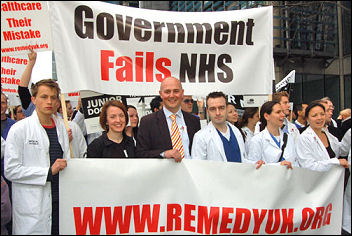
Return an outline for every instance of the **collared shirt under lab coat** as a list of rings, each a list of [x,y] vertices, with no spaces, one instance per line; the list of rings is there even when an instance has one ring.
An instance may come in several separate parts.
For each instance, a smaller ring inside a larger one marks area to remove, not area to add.
[[[299,137],[296,144],[296,150],[299,162],[302,168],[306,168],[317,171],[327,171],[334,165],[339,165],[338,157],[340,156],[340,145],[338,139],[331,134],[327,131],[325,131],[330,143],[331,147],[335,154],[335,158],[330,158],[325,146],[317,135],[311,127],[309,126]]]
[[[13,126],[10,130],[6,143],[5,154],[5,177],[12,182],[13,228],[13,234],[51,234],[52,211],[51,188],[51,182],[47,182],[47,177],[50,166],[49,145],[49,139],[45,130],[40,123],[36,111],[31,116],[17,122]],[[68,134],[62,120],[52,116],[55,123],[59,142],[63,151],[63,157],[68,159],[70,155]]]
[[[192,159],[203,160],[208,160],[228,162],[226,156],[222,141],[214,125],[210,122],[207,126],[199,131],[194,135],[192,149]],[[243,138],[238,128],[227,122],[227,123],[232,129],[237,140],[240,149],[242,162],[245,157],[246,153]]]
[[[282,152],[282,149],[284,132],[280,128],[280,148],[272,138],[266,127],[264,130],[254,136],[250,141],[248,145],[248,152],[244,162],[249,163],[255,163],[259,160],[263,160],[266,164],[275,165],[280,165],[279,159]],[[294,141],[292,135],[288,134],[287,142],[286,147],[284,151],[283,157],[287,161],[291,162],[292,166],[299,166],[295,149]]]

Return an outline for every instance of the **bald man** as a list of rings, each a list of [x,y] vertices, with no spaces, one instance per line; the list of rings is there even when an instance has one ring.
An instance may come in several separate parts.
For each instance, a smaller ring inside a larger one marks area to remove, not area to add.
[[[194,134],[200,129],[200,120],[191,114],[181,110],[181,105],[184,95],[184,91],[181,83],[177,78],[171,77],[167,77],[161,84],[159,92],[163,102],[163,109],[143,117],[140,122],[137,139],[136,152],[137,156],[142,157],[148,157],[173,159],[177,162],[181,162],[183,158],[191,159],[191,152],[190,154]],[[176,126],[181,139],[176,148],[171,139],[173,121],[172,116],[176,116]],[[180,150],[179,146],[182,146],[182,151]]]

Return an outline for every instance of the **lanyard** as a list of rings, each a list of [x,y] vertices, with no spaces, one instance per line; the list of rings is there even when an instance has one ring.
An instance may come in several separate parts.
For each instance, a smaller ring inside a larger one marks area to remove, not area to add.
[[[278,142],[277,139],[269,132],[270,135],[274,141],[278,146],[280,149],[280,138]]]

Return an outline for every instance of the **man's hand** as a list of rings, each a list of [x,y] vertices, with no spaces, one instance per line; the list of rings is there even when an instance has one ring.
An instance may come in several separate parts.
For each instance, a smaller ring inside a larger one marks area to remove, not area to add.
[[[165,158],[170,159],[172,158],[175,159],[175,162],[181,162],[183,158],[182,157],[180,152],[176,149],[170,149],[172,150],[168,150],[164,152],[164,154]]]
[[[53,176],[57,174],[58,172],[62,170],[67,166],[67,162],[66,159],[57,159],[51,167],[52,174]]]
[[[287,169],[293,169],[291,162],[285,160],[281,162],[280,161],[280,165],[283,165],[287,167]]]

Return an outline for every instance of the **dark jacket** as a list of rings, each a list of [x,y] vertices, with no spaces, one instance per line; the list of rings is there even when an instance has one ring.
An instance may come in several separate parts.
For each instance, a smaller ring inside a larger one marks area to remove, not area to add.
[[[127,135],[123,134],[123,139],[121,143],[119,144],[112,141],[107,137],[107,132],[104,131],[102,135],[94,140],[93,142],[88,145],[87,152],[87,158],[126,158],[125,153],[126,150],[128,157],[135,157],[135,147],[134,143],[133,138],[127,136]]]
[[[141,119],[138,131],[137,139],[136,152],[137,157],[150,157],[163,158],[159,155],[163,152],[172,149],[172,143],[170,134],[165,115],[163,109],[145,116]],[[193,138],[195,133],[200,130],[200,120],[196,117],[189,113],[182,111],[185,123],[187,127],[187,131],[189,138],[190,143],[189,148],[190,152],[192,146]]]

